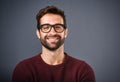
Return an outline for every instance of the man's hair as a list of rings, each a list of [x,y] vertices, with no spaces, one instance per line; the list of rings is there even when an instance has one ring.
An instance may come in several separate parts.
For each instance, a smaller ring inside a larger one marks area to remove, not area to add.
[[[64,11],[63,11],[60,9],[54,6],[48,6],[40,10],[36,16],[37,24],[37,29],[39,29],[40,24],[40,20],[44,15],[49,13],[52,14],[60,15],[63,19],[65,27],[67,27],[66,24],[66,20],[65,16]]]

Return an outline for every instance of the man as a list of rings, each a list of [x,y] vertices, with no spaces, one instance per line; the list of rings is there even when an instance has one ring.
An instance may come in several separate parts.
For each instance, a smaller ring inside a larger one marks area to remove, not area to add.
[[[66,53],[64,51],[64,41],[67,36],[68,32],[68,29],[66,25],[66,19],[63,11],[54,6],[47,6],[39,11],[36,17],[37,21],[37,28],[36,32],[37,36],[40,40],[42,45],[42,52],[39,54],[31,58],[21,61],[16,67],[13,73],[13,76],[12,81],[15,82],[95,82],[95,77],[92,69],[88,64],[81,60],[79,60],[70,56]]]

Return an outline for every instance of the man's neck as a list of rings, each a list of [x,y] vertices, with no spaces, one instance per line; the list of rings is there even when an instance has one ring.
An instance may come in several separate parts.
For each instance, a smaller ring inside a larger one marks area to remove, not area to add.
[[[49,50],[44,47],[42,49],[42,55],[41,56],[44,62],[50,65],[57,65],[63,63],[64,59],[64,49],[62,45],[60,48],[54,51],[51,51]]]

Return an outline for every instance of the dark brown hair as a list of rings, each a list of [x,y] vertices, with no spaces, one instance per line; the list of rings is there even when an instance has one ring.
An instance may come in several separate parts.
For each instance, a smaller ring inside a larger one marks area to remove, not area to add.
[[[66,20],[65,16],[64,11],[63,11],[60,9],[54,6],[48,6],[40,10],[36,16],[37,24],[37,29],[39,29],[40,21],[40,20],[44,15],[49,13],[54,14],[60,15],[63,19],[65,27],[67,27],[66,24]]]

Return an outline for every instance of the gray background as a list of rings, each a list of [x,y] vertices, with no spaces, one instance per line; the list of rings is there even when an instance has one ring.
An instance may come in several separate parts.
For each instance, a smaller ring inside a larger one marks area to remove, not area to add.
[[[84,60],[89,64],[91,65],[95,73],[97,82],[120,82],[120,35],[120,1],[118,0],[0,0],[0,82],[9,82],[11,81],[12,73],[17,63],[22,60],[33,56],[37,54],[41,51],[41,45],[35,34],[36,26],[36,21],[35,17],[37,12],[42,8],[48,5],[54,5],[59,7],[64,10],[67,18],[67,23],[69,30],[69,34],[67,40],[66,38],[65,47],[65,51],[70,54],[70,55],[80,59]]]

